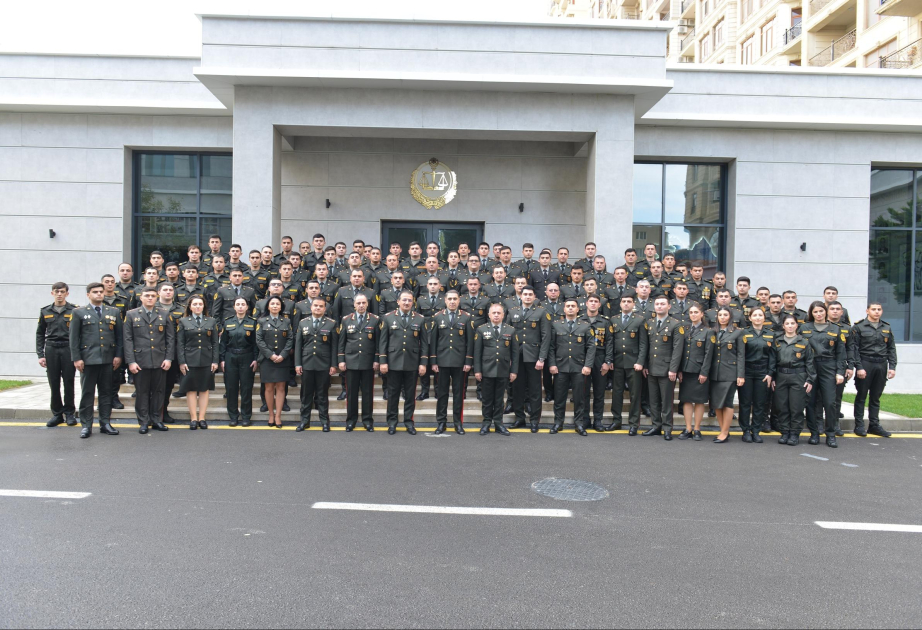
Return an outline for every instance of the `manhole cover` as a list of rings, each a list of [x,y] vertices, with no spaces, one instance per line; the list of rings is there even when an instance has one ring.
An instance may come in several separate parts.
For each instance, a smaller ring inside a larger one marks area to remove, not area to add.
[[[548,478],[532,483],[532,489],[539,494],[560,500],[579,501],[597,501],[608,497],[609,493],[605,488],[597,484],[587,481],[567,479]]]

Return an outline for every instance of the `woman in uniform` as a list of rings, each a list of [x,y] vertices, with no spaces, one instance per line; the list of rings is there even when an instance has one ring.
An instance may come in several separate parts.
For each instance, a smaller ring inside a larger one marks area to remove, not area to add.
[[[848,331],[827,320],[827,305],[820,301],[814,301],[809,308],[806,322],[800,326],[800,333],[809,343],[813,351],[816,374],[816,381],[806,408],[806,421],[811,434],[808,444],[815,445],[819,443],[820,435],[820,419],[825,416],[824,428],[827,446],[837,448],[835,432],[838,416],[836,401],[836,390],[838,385],[843,383],[847,365],[846,356],[846,338]]]
[[[221,368],[225,376],[225,384],[227,391],[227,409],[230,421],[229,426],[234,427],[240,422],[245,428],[252,425],[252,396],[255,372],[258,365],[257,361],[259,353],[256,343],[256,333],[257,321],[249,316],[250,305],[244,297],[237,297],[234,303],[235,316],[226,319],[223,323],[224,332],[221,337],[220,350]],[[238,408],[238,393],[241,400]]]
[[[743,433],[742,442],[764,443],[760,433],[767,421],[775,356],[772,347],[776,332],[770,330],[765,325],[765,313],[763,307],[754,307],[749,314],[750,326],[743,331],[742,339],[745,356],[745,382],[739,390],[739,420]]]
[[[205,315],[205,301],[202,296],[194,295],[187,303],[184,316],[178,323],[177,347],[180,370],[185,379],[187,405],[190,413],[190,430],[209,428],[205,419],[209,401],[209,392],[215,389],[214,374],[218,367],[220,358],[218,329],[216,320]]]
[[[275,296],[269,297],[266,306],[269,315],[258,319],[256,341],[259,349],[261,382],[265,384],[266,398],[269,415],[268,425],[282,428],[281,415],[285,398],[285,386],[289,378],[289,370],[293,364],[292,359],[293,339],[291,321],[287,318],[280,317],[283,307],[282,298]]]
[[[730,427],[732,422],[734,398],[738,387],[744,386],[745,380],[745,356],[742,341],[743,331],[732,322],[733,315],[728,307],[720,307],[716,314],[717,324],[711,333],[714,346],[710,375],[710,400],[720,426],[719,434],[712,442],[717,443],[728,443]]]
[[[794,314],[784,314],[781,323],[784,334],[776,336],[772,347],[775,357],[775,370],[773,378],[773,408],[777,410],[781,432],[779,444],[797,445],[804,421],[804,411],[807,398],[816,379],[816,374],[812,348],[808,342],[797,332],[799,324]]]
[[[711,369],[713,346],[711,339],[712,332],[703,322],[703,307],[697,303],[693,303],[688,307],[687,314],[690,323],[685,336],[685,350],[679,375],[680,382],[679,397],[685,421],[685,429],[678,437],[681,441],[691,437],[694,441],[702,441],[700,427],[709,398],[709,387],[707,381]]]

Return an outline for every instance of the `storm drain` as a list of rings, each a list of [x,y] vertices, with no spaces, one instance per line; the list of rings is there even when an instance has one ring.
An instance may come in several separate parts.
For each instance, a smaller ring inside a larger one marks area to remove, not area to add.
[[[609,493],[605,488],[597,484],[587,481],[568,479],[548,478],[532,483],[532,489],[539,494],[560,500],[577,501],[597,501],[608,497]]]

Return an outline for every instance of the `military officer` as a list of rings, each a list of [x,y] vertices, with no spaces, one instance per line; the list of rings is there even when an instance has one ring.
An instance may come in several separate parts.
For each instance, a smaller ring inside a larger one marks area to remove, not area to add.
[[[838,303],[838,289],[833,286],[827,286],[824,290],[823,294],[825,303],[828,309],[834,302]],[[847,310],[839,303],[842,312],[838,320],[840,325],[851,326],[850,318]]]
[[[383,317],[384,315],[397,309],[399,300],[400,293],[407,288],[405,285],[405,272],[398,270],[391,273],[391,287],[383,289],[380,293],[379,300],[377,303],[377,313],[379,317]],[[416,294],[412,289],[408,289],[411,293]]]
[[[295,280],[293,276],[294,268],[292,262],[286,259],[279,266],[279,280],[282,286],[281,296],[286,300],[295,303],[301,299],[303,287],[301,283]]]
[[[646,322],[646,330],[648,337],[648,357],[644,373],[648,378],[653,427],[644,433],[645,436],[662,435],[666,441],[672,440],[675,383],[683,355],[684,345],[684,327],[679,321],[668,315],[669,305],[667,296],[659,296],[654,301],[655,316]]]
[[[739,390],[739,424],[744,433],[743,442],[747,432],[753,443],[764,443],[760,433],[769,431],[771,427],[768,420],[771,392],[771,384],[775,368],[774,364],[775,356],[772,348],[777,332],[769,329],[765,324],[765,310],[761,305],[750,310],[749,327],[743,330],[745,370],[745,382]]]
[[[124,329],[124,347],[125,361],[135,378],[136,396],[135,408],[140,428],[138,433],[147,434],[150,428],[159,431],[168,431],[161,419],[164,396],[164,381],[166,372],[170,369],[175,352],[175,325],[170,314],[156,308],[158,294],[146,286],[141,293],[141,307],[131,310],[127,314]]]
[[[243,284],[244,272],[239,269],[235,269],[230,272],[230,284],[225,287],[218,288],[214,294],[212,301],[212,313],[219,322],[223,322],[230,318],[235,316],[234,305],[236,298],[241,297],[247,300],[251,310],[255,306],[256,300],[255,290],[251,287]]]
[[[401,393],[405,396],[404,421],[407,431],[411,436],[416,434],[413,416],[415,409],[415,390],[418,377],[425,374],[428,360],[428,338],[425,327],[425,317],[412,311],[414,299],[411,292],[405,290],[399,296],[398,309],[382,317],[379,326],[378,354],[381,374],[388,377],[388,399],[387,412],[388,434],[395,435],[398,419],[398,409]]]
[[[607,270],[605,257],[601,255],[595,255],[592,262],[593,266],[591,270],[584,273],[584,281],[593,278],[596,280],[598,288],[601,294],[603,289],[606,289],[615,284],[615,279],[612,273],[609,273]]]
[[[515,296],[514,283],[508,282],[504,266],[500,264],[494,266],[492,272],[493,282],[488,284],[483,287],[483,291],[487,297],[489,297],[492,303],[502,304],[506,299]]]
[[[730,300],[734,298],[732,292],[726,285],[727,281],[726,274],[722,271],[716,271],[710,281],[709,280],[711,287],[709,308],[717,308],[718,306],[716,298],[718,290],[726,289],[730,294]]]
[[[488,317],[488,310],[491,300],[481,292],[481,281],[476,277],[467,278],[466,287],[466,291],[460,300],[460,308],[471,315],[473,319],[473,325],[475,330],[487,321]]]
[[[330,424],[328,395],[330,384],[330,378],[336,373],[338,362],[338,347],[336,337],[337,323],[332,319],[325,316],[326,304],[322,298],[316,298],[311,305],[311,317],[303,319],[299,322],[294,345],[294,364],[297,375],[301,377],[301,398],[300,423],[295,430],[299,432],[310,427],[311,408],[316,405],[321,422],[323,432],[330,432]]]
[[[249,302],[244,298],[239,296],[234,302],[235,315],[223,321],[223,331],[220,337],[220,367],[225,376],[225,384],[227,392],[227,409],[230,421],[229,425],[233,427],[242,421],[242,426],[247,427],[252,425],[252,392],[259,351],[257,347],[255,334],[257,322],[250,314]],[[238,394],[240,402],[238,409]]]
[[[186,393],[185,383],[177,361],[178,355],[178,341],[174,346],[174,354],[171,358],[172,362],[170,368],[165,374],[163,384],[164,401],[161,413],[162,423],[169,424],[176,422],[169,414],[168,409],[171,395],[177,398],[184,397]],[[158,299],[155,304],[155,308],[169,314],[176,330],[178,340],[179,322],[185,314],[185,306],[175,302],[175,292],[172,286],[167,283],[162,283],[158,291]],[[181,383],[179,390],[174,394],[172,390],[177,383]]]
[[[604,432],[603,420],[606,385],[608,381],[608,374],[613,359],[612,348],[613,329],[608,318],[600,313],[601,301],[598,295],[590,294],[586,300],[585,310],[580,317],[580,321],[588,323],[596,346],[595,357],[591,373],[585,381],[584,405],[586,418],[585,427],[589,425],[590,412],[593,420],[592,426],[596,432]]]
[[[331,317],[338,323],[342,318],[355,312],[354,298],[360,295],[364,295],[372,310],[377,310],[379,298],[376,292],[365,284],[365,271],[360,268],[355,268],[350,271],[349,281],[338,290],[333,301]]]
[[[309,280],[306,285],[303,299],[295,304],[290,316],[295,332],[301,319],[311,316],[311,306],[313,299],[320,297],[320,292],[319,283],[315,280]],[[328,311],[331,306],[328,304]]]
[[[444,293],[437,275],[420,275],[419,280],[425,279],[425,292],[419,295],[416,301],[416,312],[424,317],[428,328],[434,315],[445,306]],[[422,385],[416,401],[429,399],[430,383],[430,377],[433,372],[431,366],[427,366],[426,374],[421,376]],[[431,265],[436,259],[430,257],[426,265]]]
[[[815,368],[817,373],[815,384],[807,403],[806,414],[807,425],[811,433],[809,444],[814,445],[818,444],[821,431],[819,420],[825,416],[824,426],[827,446],[837,447],[835,432],[838,419],[835,400],[837,386],[844,383],[847,364],[846,350],[847,328],[829,322],[827,318],[828,313],[826,303],[816,300],[809,307],[807,320],[797,331],[809,342],[813,350]]]
[[[664,275],[671,279],[674,283],[680,280],[685,280],[685,274],[676,268],[676,259],[673,253],[667,253],[662,256],[663,271]]]
[[[118,431],[111,426],[112,370],[117,370],[121,364],[123,351],[122,322],[118,309],[105,305],[103,301],[104,289],[102,283],[92,282],[87,287],[88,305],[71,310],[69,334],[70,357],[76,370],[81,373],[81,397],[79,411],[82,428],[80,438],[88,438],[92,435],[93,404],[98,390],[99,431],[108,435],[118,435]],[[151,305],[156,298],[156,293],[150,293]]]
[[[660,295],[665,295],[668,299],[673,299],[673,292],[674,284],[672,279],[664,273],[663,264],[659,261],[653,261],[650,266],[650,271],[647,278],[651,286],[651,294],[654,298]]]
[[[214,389],[214,374],[220,364],[219,330],[216,319],[205,314],[205,298],[199,295],[189,299],[185,309],[185,314],[177,323],[177,335],[176,340],[177,354],[176,361],[183,376],[183,387],[186,391],[187,405],[190,415],[190,430],[208,429],[206,418],[210,394]]]
[[[746,325],[743,319],[743,313],[731,304],[731,294],[729,290],[725,288],[716,289],[714,301],[716,305],[705,312],[705,319],[709,327],[715,327],[717,324],[717,314],[720,308],[726,308],[730,311],[732,323],[738,327]]]
[[[613,272],[614,283],[607,289],[602,292],[616,307],[620,307],[620,301],[622,297],[636,295],[636,291],[628,282],[628,271],[624,266],[618,266]]]
[[[799,326],[796,316],[788,313],[782,316],[783,333],[776,336],[772,348],[775,355],[775,363],[773,411],[777,412],[782,436],[778,440],[779,444],[797,446],[804,423],[804,408],[816,378],[815,366],[812,347],[797,331]]]
[[[561,288],[561,292],[565,299],[574,298],[585,297],[586,293],[583,285],[584,281],[584,272],[582,267],[578,266],[574,266],[570,271],[571,283]]]
[[[869,433],[883,437],[891,437],[890,433],[881,426],[879,417],[880,399],[888,380],[896,376],[897,354],[894,337],[890,324],[882,319],[883,309],[880,303],[871,301],[866,312],[866,318],[856,323],[852,328],[850,333],[851,359],[856,371],[856,379],[855,383],[857,391],[854,407],[855,426],[854,434],[864,437]],[[870,394],[868,427],[865,431],[864,418],[865,402]]]
[[[369,311],[369,300],[366,295],[359,293],[353,301],[355,311],[343,318],[337,331],[338,347],[338,367],[345,380],[347,395],[347,411],[346,432],[353,431],[359,416],[359,397],[361,394],[361,421],[367,432],[374,432],[373,403],[373,388],[374,372],[378,370],[377,346],[380,320],[377,316]]]
[[[488,435],[492,423],[496,432],[508,437],[509,431],[503,424],[504,395],[509,382],[515,382],[519,367],[518,363],[519,353],[517,336],[514,327],[502,323],[505,313],[501,304],[494,303],[489,306],[489,321],[477,328],[474,340],[474,351],[473,368],[476,378],[482,385],[482,424],[479,435]]]
[[[739,276],[736,284],[737,294],[735,301],[738,309],[741,310],[743,315],[742,320],[744,325],[748,325],[749,321],[748,317],[752,309],[760,306],[762,304],[754,297],[750,296],[751,282],[749,278],[745,276]]]
[[[480,258],[475,257],[471,257],[466,268],[459,276],[459,287],[463,295],[466,291],[469,278],[478,278],[481,287],[486,284],[492,281],[492,277],[491,272],[483,268]],[[483,318],[487,318],[486,312]]]
[[[292,253],[294,253],[292,237],[287,235],[282,237],[280,244],[281,246],[281,251],[273,256],[272,261],[281,268],[281,263],[289,259]]]
[[[180,267],[178,263],[171,261],[166,263],[164,267],[167,278],[166,282],[170,283],[175,288],[182,284],[182,279]],[[197,270],[194,270],[196,274],[197,276]]]
[[[129,305],[133,302],[137,286],[133,281],[133,268],[131,264],[127,263],[121,263],[118,268],[118,280],[115,288],[117,293],[128,300]]]
[[[196,245],[190,245],[187,250],[188,260],[180,266],[180,272],[182,273],[187,269],[194,269],[196,273],[196,280],[203,277],[208,274],[210,270],[202,261],[202,256],[200,248]]]
[[[592,367],[595,363],[596,346],[595,337],[589,323],[578,321],[579,307],[576,298],[568,298],[564,305],[565,316],[563,320],[552,322],[551,337],[548,359],[551,373],[555,375],[554,409],[554,425],[549,433],[556,434],[563,428],[567,397],[572,388],[574,405],[574,428],[581,437],[587,435],[585,428],[585,402],[584,391],[586,378],[591,374]],[[579,267],[574,267],[574,273]]]
[[[447,259],[447,267],[438,273],[438,277],[441,285],[445,290],[455,289],[460,291],[462,279],[462,274],[464,274],[464,268],[460,266],[460,258],[457,251],[452,250],[448,252]]]
[[[463,434],[463,407],[466,376],[473,364],[473,340],[474,334],[473,317],[468,313],[460,310],[460,297],[457,289],[450,289],[444,297],[446,308],[433,315],[429,323],[429,363],[436,376],[437,401],[436,414],[437,427],[436,434],[442,434],[446,431],[449,391],[451,392],[453,404],[453,425],[456,433]]]
[[[840,425],[840,421],[843,417],[841,410],[841,404],[846,384],[854,375],[854,368],[850,346],[851,339],[850,334],[850,324],[844,321],[844,309],[840,302],[836,301],[827,303],[828,314],[827,318],[829,322],[837,325],[844,329],[846,333],[845,345],[846,347],[846,368],[845,377],[842,383],[838,384],[836,388],[836,410],[837,414],[836,425],[836,436],[840,437],[844,435]]]
[[[249,265],[244,271],[244,275],[243,282],[253,289],[258,299],[265,297],[270,277],[270,272],[262,268],[262,256],[260,251],[255,249],[250,251],[248,255]]]
[[[590,273],[594,268],[593,263],[597,252],[597,248],[596,244],[592,242],[587,242],[584,247],[584,258],[578,260],[573,264],[573,268],[581,268],[584,273]]]
[[[563,286],[571,282],[571,272],[573,265],[568,261],[569,251],[565,246],[557,249],[557,261],[553,264],[553,268],[557,270],[560,274],[560,280],[557,282],[558,286]]]
[[[50,404],[52,417],[45,426],[54,427],[66,422],[68,426],[76,426],[75,410],[74,381],[76,372],[70,351],[70,327],[76,305],[68,302],[69,288],[65,282],[56,282],[52,286],[53,303],[40,309],[36,333],[36,349],[39,365],[46,370],[51,393],[51,400]],[[61,383],[63,379],[64,399],[61,399]]]
[[[215,294],[219,288],[231,285],[230,276],[226,268],[226,260],[223,254],[217,254],[212,257],[211,261],[212,271],[202,279],[201,284],[206,301],[206,307],[209,313],[213,313],[213,302]]]
[[[606,427],[607,431],[620,430],[622,425],[623,407],[623,391],[629,391],[629,436],[636,436],[640,419],[644,364],[646,360],[649,341],[644,325],[646,320],[634,312],[634,298],[631,294],[621,298],[620,307],[621,313],[611,318],[613,386],[612,408],[613,420],[612,424]]]
[[[505,272],[505,279],[511,283],[516,277],[522,276],[526,275],[522,268],[512,265],[512,252],[511,247],[504,245],[500,249],[499,260],[496,266],[501,266]]]
[[[691,304],[687,298],[688,292],[688,286],[684,280],[675,281],[673,288],[673,293],[675,297],[670,303],[669,315],[686,325],[690,322],[688,314],[688,310]],[[700,310],[704,311],[703,305]]]
[[[704,267],[699,263],[692,263],[690,270],[690,278],[685,279],[689,290],[688,295],[688,299],[701,304],[704,309],[709,309],[712,296],[712,290],[711,286],[703,277]]]
[[[646,277],[646,268],[637,264],[637,251],[633,248],[627,248],[624,253],[624,262],[623,267],[628,271],[627,283],[635,286],[638,282]]]
[[[655,315],[653,298],[651,294],[651,287],[648,280],[642,279],[637,282],[635,286],[636,295],[634,302],[636,314],[646,319],[652,319]]]
[[[534,287],[527,285],[522,289],[522,308],[507,312],[506,323],[515,328],[520,351],[519,362],[519,376],[513,384],[513,400],[512,405],[515,418],[512,428],[526,427],[526,400],[531,409],[528,420],[532,433],[538,433],[542,413],[541,394],[543,372],[550,348],[551,338],[551,317],[543,307],[536,304]]]
[[[561,291],[559,285],[555,283],[550,283],[546,288],[546,299],[540,304],[550,316],[552,321],[560,320],[564,318],[564,299],[561,295]],[[544,402],[549,402],[553,401],[554,391],[554,378],[549,369],[543,370]]]
[[[214,259],[219,256],[223,260],[227,260],[222,252],[222,240],[219,234],[211,234],[208,241],[209,251],[204,254],[202,258],[202,261],[207,269],[214,269]]]
[[[159,273],[157,269],[150,267],[145,269],[142,283],[141,283],[135,287],[135,294],[130,308],[133,309],[139,307],[141,303],[140,298],[140,294],[143,289],[151,289],[156,292],[158,291],[161,282],[167,282],[166,277],[162,280],[159,279]]]
[[[183,272],[183,281],[178,286],[174,286],[174,300],[180,305],[184,306],[192,296],[204,296],[204,286],[198,283],[198,273],[196,269],[188,266]]]
[[[538,264],[531,269],[528,276],[528,284],[534,288],[535,295],[537,300],[542,301],[546,299],[546,288],[551,283],[555,283],[559,285],[561,282],[561,272],[551,266],[551,251],[546,249],[539,254],[538,260]]]
[[[105,274],[101,278],[104,288],[103,302],[107,305],[118,309],[123,322],[131,301],[130,297],[118,290],[118,285],[114,277],[110,274]],[[119,398],[119,392],[121,384],[125,382],[126,367],[123,362],[118,369],[113,371],[112,409],[124,410],[124,405]]]
[[[391,277],[393,273],[399,269],[399,261],[397,256],[393,254],[389,254],[385,260],[385,265],[374,272],[376,279],[375,287],[379,295],[385,290],[392,287]]]
[[[782,293],[782,299],[784,304],[782,313],[787,314],[793,314],[797,319],[799,324],[802,324],[806,321],[807,313],[801,309],[797,308],[797,295],[795,291],[787,290]]]
[[[535,246],[531,243],[524,243],[522,250],[522,259],[514,262],[513,266],[521,269],[523,275],[527,280],[531,272],[538,267],[538,261],[533,258]]]

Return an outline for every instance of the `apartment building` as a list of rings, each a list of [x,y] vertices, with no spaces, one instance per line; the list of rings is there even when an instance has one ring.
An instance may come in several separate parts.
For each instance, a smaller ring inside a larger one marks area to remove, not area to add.
[[[675,21],[678,25],[668,36],[667,57],[670,61],[685,63],[910,69],[922,67],[922,0],[552,0],[551,15],[565,17],[667,21]]]

